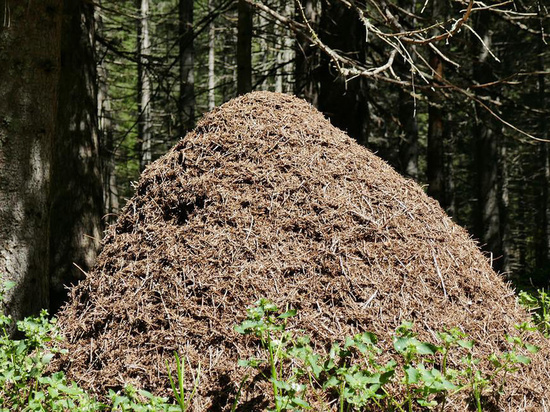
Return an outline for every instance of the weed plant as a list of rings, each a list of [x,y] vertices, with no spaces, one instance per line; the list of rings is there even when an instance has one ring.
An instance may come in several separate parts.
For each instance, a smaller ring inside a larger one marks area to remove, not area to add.
[[[17,340],[9,336],[14,321],[0,310],[0,412],[17,411],[73,411],[90,412],[106,410],[142,412],[149,411],[186,412],[198,385],[200,369],[195,378],[193,393],[186,397],[182,387],[185,379],[183,362],[176,356],[176,381],[168,368],[171,382],[178,405],[171,404],[167,397],[158,397],[147,391],[128,386],[121,392],[110,390],[108,396],[110,403],[106,404],[101,402],[81,388],[74,382],[68,382],[64,373],[60,371],[50,374],[45,373],[46,367],[56,353],[62,352],[55,345],[60,339],[55,323],[55,318],[50,320],[44,309],[38,317],[29,317],[16,323],[17,330],[23,334],[25,338]],[[0,287],[0,308],[4,300],[5,293],[14,283],[4,282]]]
[[[550,294],[548,290],[540,289],[533,293],[530,293],[526,291],[521,291],[518,296],[520,304],[522,304],[525,308],[531,312],[531,315],[535,324],[545,337],[550,338]]]
[[[489,372],[482,372],[478,366],[481,361],[473,356],[474,342],[456,328],[437,333],[437,344],[420,341],[414,331],[412,322],[405,322],[396,329],[393,335],[393,360],[381,362],[382,351],[376,336],[370,332],[364,332],[332,344],[326,355],[315,352],[309,337],[287,328],[287,320],[297,315],[293,308],[281,311],[265,298],[247,310],[247,318],[235,328],[238,333],[255,336],[265,356],[237,361],[239,365],[253,369],[269,382],[273,399],[272,411],[308,410],[323,404],[323,411],[336,407],[339,412],[380,410],[405,412],[420,408],[443,411],[449,397],[461,391],[467,391],[477,410],[483,411],[484,400],[491,391],[502,392],[509,374],[531,360],[521,353],[535,352],[539,349],[523,341],[520,335],[535,330],[526,324],[518,325],[519,336],[506,336],[512,350],[503,353],[491,354],[487,359],[493,367]],[[158,397],[147,391],[129,386],[118,392],[109,390],[107,403],[103,403],[73,382],[68,382],[64,372],[46,373],[46,367],[53,357],[61,351],[55,343],[61,341],[54,319],[49,319],[47,312],[43,310],[38,317],[30,317],[16,323],[16,328],[25,338],[11,339],[9,332],[13,327],[13,320],[0,311],[0,411],[99,411],[103,410],[124,411],[188,411],[200,383],[200,365],[195,372],[191,392],[184,391],[185,373],[185,360],[174,354],[176,366],[175,372],[166,366],[175,404],[166,397]],[[548,334],[549,295],[545,292],[536,297],[520,294],[520,301],[535,311],[534,318],[540,329]],[[250,373],[241,382],[231,410],[238,410],[241,392],[246,386]],[[0,307],[3,302],[5,293],[12,284],[4,283],[0,288]],[[450,353],[454,356],[460,352],[464,356],[450,367]],[[396,396],[396,386],[400,395]]]
[[[489,389],[502,393],[509,373],[530,362],[529,358],[519,352],[535,353],[538,348],[523,341],[520,336],[506,336],[513,349],[504,353],[492,354],[487,359],[493,368],[487,373],[478,368],[480,360],[473,356],[474,341],[468,339],[463,332],[455,328],[437,334],[438,340],[437,344],[420,341],[414,332],[412,323],[406,321],[396,329],[393,338],[394,359],[384,363],[380,361],[382,350],[377,344],[377,338],[372,332],[365,332],[345,339],[343,344],[333,343],[327,355],[321,355],[315,352],[308,337],[288,330],[286,326],[288,318],[296,315],[295,310],[287,310],[280,314],[278,308],[268,300],[262,299],[247,311],[248,317],[235,328],[238,333],[258,337],[260,346],[267,352],[265,358],[240,360],[239,365],[253,368],[271,384],[274,402],[273,412],[313,409],[310,403],[312,398],[323,404],[323,410],[330,410],[335,401],[339,412],[379,410],[408,412],[419,408],[443,411],[449,397],[461,391],[468,392],[477,410],[481,412],[484,406],[483,401]],[[449,355],[451,351],[461,352],[460,367],[456,369],[449,366]],[[402,397],[398,398],[392,394],[390,386],[400,385]],[[534,330],[526,324],[516,326],[522,334]]]

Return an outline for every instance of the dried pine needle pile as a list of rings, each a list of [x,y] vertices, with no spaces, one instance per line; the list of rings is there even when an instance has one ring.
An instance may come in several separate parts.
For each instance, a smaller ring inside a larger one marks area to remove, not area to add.
[[[373,331],[389,349],[393,330],[405,320],[413,321],[421,339],[433,341],[435,332],[456,325],[477,341],[477,356],[508,349],[504,334],[514,332],[514,325],[529,318],[517,304],[512,290],[496,275],[466,232],[449,219],[435,201],[427,197],[419,185],[398,175],[390,166],[336,128],[309,104],[292,96],[259,91],[235,99],[207,114],[195,129],[143,173],[135,194],[107,234],[99,261],[88,277],[73,290],[71,300],[59,316],[69,353],[55,363],[83,386],[96,391],[132,385],[166,394],[169,387],[164,361],[173,361],[174,350],[187,358],[192,368],[203,365],[194,410],[229,410],[244,371],[236,361],[256,354],[253,341],[236,333],[233,326],[243,320],[246,308],[262,296],[283,307],[297,307],[299,315],[288,326],[308,333],[320,351],[330,343],[363,330]],[[529,366],[509,378],[504,394],[497,400],[499,410],[542,410],[542,405],[550,406],[550,344],[542,339],[534,343],[542,347]],[[244,390],[242,400],[262,411],[271,399],[266,387],[252,385]],[[466,402],[459,393],[446,410],[466,411]]]

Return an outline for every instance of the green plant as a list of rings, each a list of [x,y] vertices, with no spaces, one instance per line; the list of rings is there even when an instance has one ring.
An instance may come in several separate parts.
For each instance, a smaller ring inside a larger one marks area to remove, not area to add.
[[[412,330],[413,324],[409,322],[405,322],[397,328],[393,339],[395,350],[402,356],[404,363],[404,383],[406,391],[406,402],[409,411],[413,411],[413,398],[422,407],[434,407],[439,404],[435,399],[438,395],[442,400],[443,407],[448,393],[460,389],[461,385],[452,382],[457,376],[447,366],[448,353],[452,345],[461,341],[456,329],[438,335],[445,345],[439,346],[418,340]],[[425,366],[429,364],[433,364],[437,353],[442,354],[441,369]]]
[[[58,350],[55,345],[47,345],[60,339],[55,326],[55,319],[50,320],[46,311],[42,311],[38,317],[29,317],[16,323],[17,330],[23,333],[25,337],[18,340],[12,339],[9,332],[13,324],[13,320],[2,312],[0,318],[1,335],[0,340],[0,409],[5,410],[20,410],[31,411],[48,409],[53,411],[74,410],[90,411],[99,409],[103,406],[74,384],[67,384],[63,373],[59,372],[48,376],[43,376],[44,369]],[[3,301],[6,291],[14,285],[10,282],[4,282],[0,288],[0,305]]]
[[[510,373],[530,361],[522,352],[536,352],[538,348],[523,341],[521,336],[506,336],[512,350],[489,355],[487,360],[493,366],[489,372],[483,372],[478,366],[481,361],[473,356],[474,342],[467,339],[466,334],[456,328],[437,333],[437,344],[420,341],[414,332],[412,322],[405,322],[397,328],[393,336],[393,348],[398,361],[391,360],[382,365],[379,357],[384,353],[377,345],[377,336],[367,331],[345,339],[343,343],[333,343],[328,354],[323,356],[314,352],[308,336],[301,336],[286,329],[287,318],[297,315],[295,310],[287,310],[279,316],[277,306],[262,298],[251,308],[247,310],[247,318],[235,328],[238,333],[259,337],[261,348],[267,349],[267,359],[257,359],[239,360],[240,365],[257,369],[272,385],[276,411],[310,409],[307,399],[313,393],[321,403],[327,398],[336,398],[339,411],[370,410],[375,407],[379,410],[411,412],[416,404],[422,408],[444,410],[448,397],[460,391],[470,391],[479,412],[483,407],[483,397],[487,388],[492,387],[501,392]],[[451,351],[465,353],[461,360],[463,369],[457,370],[449,365]],[[399,400],[387,390],[389,382],[402,384],[403,399]],[[516,327],[522,334],[532,331],[527,324],[523,324]],[[271,374],[264,376],[262,366],[266,362]]]
[[[291,335],[286,329],[286,319],[296,315],[296,310],[288,310],[279,315],[275,314],[279,309],[266,299],[260,299],[255,305],[247,310],[247,319],[235,327],[236,331],[242,334],[253,334],[260,339],[261,346],[267,350],[268,354],[267,362],[269,367],[270,375],[266,377],[271,384],[275,403],[275,410],[279,412],[285,410],[299,408],[309,408],[309,404],[301,396],[306,386],[296,383],[297,377],[296,373],[292,374],[287,380],[280,379],[283,365],[279,360],[288,356],[286,349]],[[264,362],[258,359],[238,360],[240,366],[247,366],[258,367]]]
[[[545,337],[550,338],[550,293],[544,289],[540,289],[533,293],[522,291],[518,294],[519,303],[529,310],[535,324]]]
[[[177,402],[181,411],[186,412],[188,409],[192,399],[196,393],[200,379],[200,374],[201,366],[199,362],[196,376],[193,383],[193,388],[190,394],[186,400],[186,396],[184,387],[185,375],[185,359],[182,363],[177,353],[175,351],[174,355],[176,362],[176,369],[177,385],[173,378],[168,362],[166,362],[166,365],[168,372],[170,384]]]
[[[12,339],[9,332],[14,321],[0,310],[0,411],[73,411],[88,412],[104,410],[141,412],[150,411],[163,411],[167,412],[186,411],[190,400],[195,393],[198,385],[199,368],[193,391],[186,404],[183,389],[183,366],[176,355],[179,391],[173,390],[179,405],[169,403],[168,398],[155,396],[149,392],[141,389],[136,389],[129,385],[120,393],[110,390],[108,395],[110,403],[105,405],[73,382],[68,383],[64,372],[45,374],[45,368],[56,353],[60,352],[55,343],[61,341],[54,319],[49,319],[47,312],[43,310],[38,317],[29,317],[16,323],[17,330],[24,335],[24,339]],[[13,286],[13,282],[0,283],[0,306],[3,302],[6,291]],[[172,377],[168,368],[171,385],[173,383]]]

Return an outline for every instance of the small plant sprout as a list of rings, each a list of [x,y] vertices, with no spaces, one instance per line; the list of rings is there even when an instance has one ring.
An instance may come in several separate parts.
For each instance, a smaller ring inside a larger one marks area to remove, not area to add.
[[[185,358],[182,362],[175,351],[174,356],[176,363],[176,374],[177,382],[173,376],[169,364],[166,362],[169,380],[176,401],[182,412],[186,412],[189,408],[192,399],[195,395],[199,385],[201,366],[199,363],[193,383],[193,388],[190,394],[186,397],[184,385],[185,379]]]

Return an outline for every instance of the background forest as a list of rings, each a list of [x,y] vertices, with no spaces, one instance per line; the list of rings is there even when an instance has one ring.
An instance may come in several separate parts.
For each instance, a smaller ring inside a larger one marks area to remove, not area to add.
[[[34,3],[6,0],[0,12],[0,272],[19,281],[7,303],[13,314],[25,315],[47,306],[54,312],[64,301],[66,284],[77,282],[93,264],[105,226],[113,222],[132,192],[141,171],[191,130],[202,114],[238,95],[254,90],[270,90],[304,97],[352,137],[382,157],[404,175],[422,183],[453,219],[469,230],[487,252],[495,268],[520,285],[546,286],[550,278],[550,160],[549,145],[550,6],[543,0],[478,1],[458,0],[267,0],[109,0],[46,0]]]

